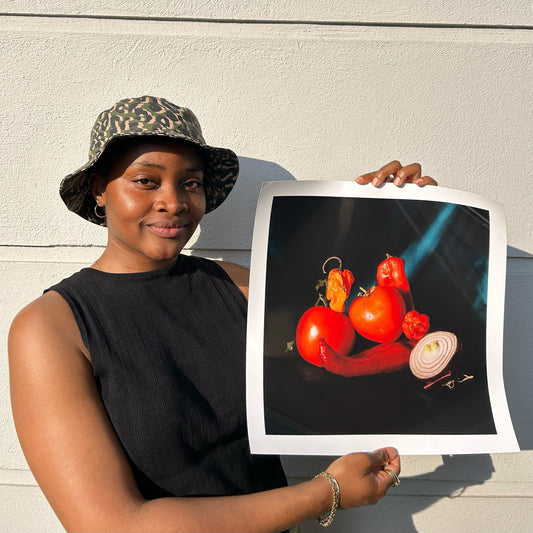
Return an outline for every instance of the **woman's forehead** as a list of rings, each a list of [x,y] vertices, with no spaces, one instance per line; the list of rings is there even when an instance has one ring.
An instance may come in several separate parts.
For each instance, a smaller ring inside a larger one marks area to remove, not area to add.
[[[201,155],[202,151],[200,147],[186,141],[163,137],[138,137],[134,138],[121,140],[120,145],[116,147],[119,154],[132,153],[166,152],[179,153],[196,154]]]
[[[115,148],[113,160],[122,162],[129,161],[133,161],[142,156],[149,157],[164,154],[174,154],[191,159],[197,160],[199,164],[203,162],[203,152],[201,148],[191,143],[170,139],[149,138],[143,139],[131,139],[132,142],[125,141]]]
[[[200,170],[204,169],[204,161],[202,149],[194,144],[165,138],[150,138],[143,139],[136,138],[132,139],[124,139],[113,147],[106,155],[106,161],[101,169],[106,176],[110,177],[120,175],[132,164],[141,160],[147,162],[177,155],[181,159],[185,158],[191,166]]]

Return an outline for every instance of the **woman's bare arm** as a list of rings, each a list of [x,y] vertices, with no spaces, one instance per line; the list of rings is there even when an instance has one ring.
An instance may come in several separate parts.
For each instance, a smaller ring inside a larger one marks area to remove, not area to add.
[[[269,531],[281,530],[326,513],[331,506],[332,494],[329,482],[322,477],[296,485],[250,495],[209,498],[164,498],[148,501],[143,499],[137,488],[130,466],[102,405],[85,348],[69,306],[58,293],[49,292],[22,310],[13,322],[9,338],[10,381],[14,419],[21,444],[29,465],[50,504],[67,530],[84,531]],[[350,454],[335,461],[327,470],[337,478],[341,488],[341,505],[345,508],[375,502],[384,495],[392,480],[383,469],[384,463],[399,472],[399,460],[394,449],[385,449],[372,454]]]
[[[30,468],[57,515],[67,529],[121,529],[122,516],[133,516],[142,503],[142,499],[136,487],[131,470],[99,398],[90,363],[73,316],[67,302],[57,293],[50,291],[21,311],[12,324],[8,342],[12,407],[17,433]]]
[[[216,261],[226,272],[235,284],[241,291],[244,295],[246,299],[248,299],[249,291],[249,269],[245,267],[235,263],[224,261]]]

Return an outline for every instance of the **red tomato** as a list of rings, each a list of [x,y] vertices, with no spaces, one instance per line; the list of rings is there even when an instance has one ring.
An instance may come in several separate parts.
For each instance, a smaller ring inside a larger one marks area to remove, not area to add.
[[[402,333],[402,322],[406,313],[405,301],[397,288],[390,287],[376,286],[365,294],[355,299],[350,306],[348,314],[351,322],[356,331],[367,339],[381,343],[390,343],[396,341]]]
[[[344,314],[322,306],[316,306],[307,310],[301,317],[298,323],[296,331],[296,344],[298,351],[303,358],[309,362],[317,366],[322,366],[319,353],[319,339],[323,338],[332,349],[343,355],[348,355],[354,344],[355,340],[355,332],[348,317]]]

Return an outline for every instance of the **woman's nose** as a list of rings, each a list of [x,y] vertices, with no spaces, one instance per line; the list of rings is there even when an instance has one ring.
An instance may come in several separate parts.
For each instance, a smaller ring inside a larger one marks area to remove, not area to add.
[[[167,187],[161,187],[156,201],[154,207],[157,211],[173,213],[178,213],[188,209],[187,196],[186,191],[179,191],[175,186],[169,186]]]

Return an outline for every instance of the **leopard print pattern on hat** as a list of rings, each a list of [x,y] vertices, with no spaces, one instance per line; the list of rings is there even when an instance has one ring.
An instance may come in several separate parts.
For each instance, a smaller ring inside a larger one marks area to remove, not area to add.
[[[90,171],[111,141],[120,138],[138,136],[160,136],[190,142],[202,148],[205,154],[205,172],[206,214],[220,205],[231,191],[237,178],[239,169],[238,159],[233,151],[206,145],[198,119],[190,109],[178,106],[162,98],[144,96],[119,101],[113,107],[100,113],[92,129],[88,162],[75,172],[65,177],[60,186],[60,195],[69,209],[93,223],[105,226],[105,219],[98,218],[94,213],[95,202],[89,181]]]

